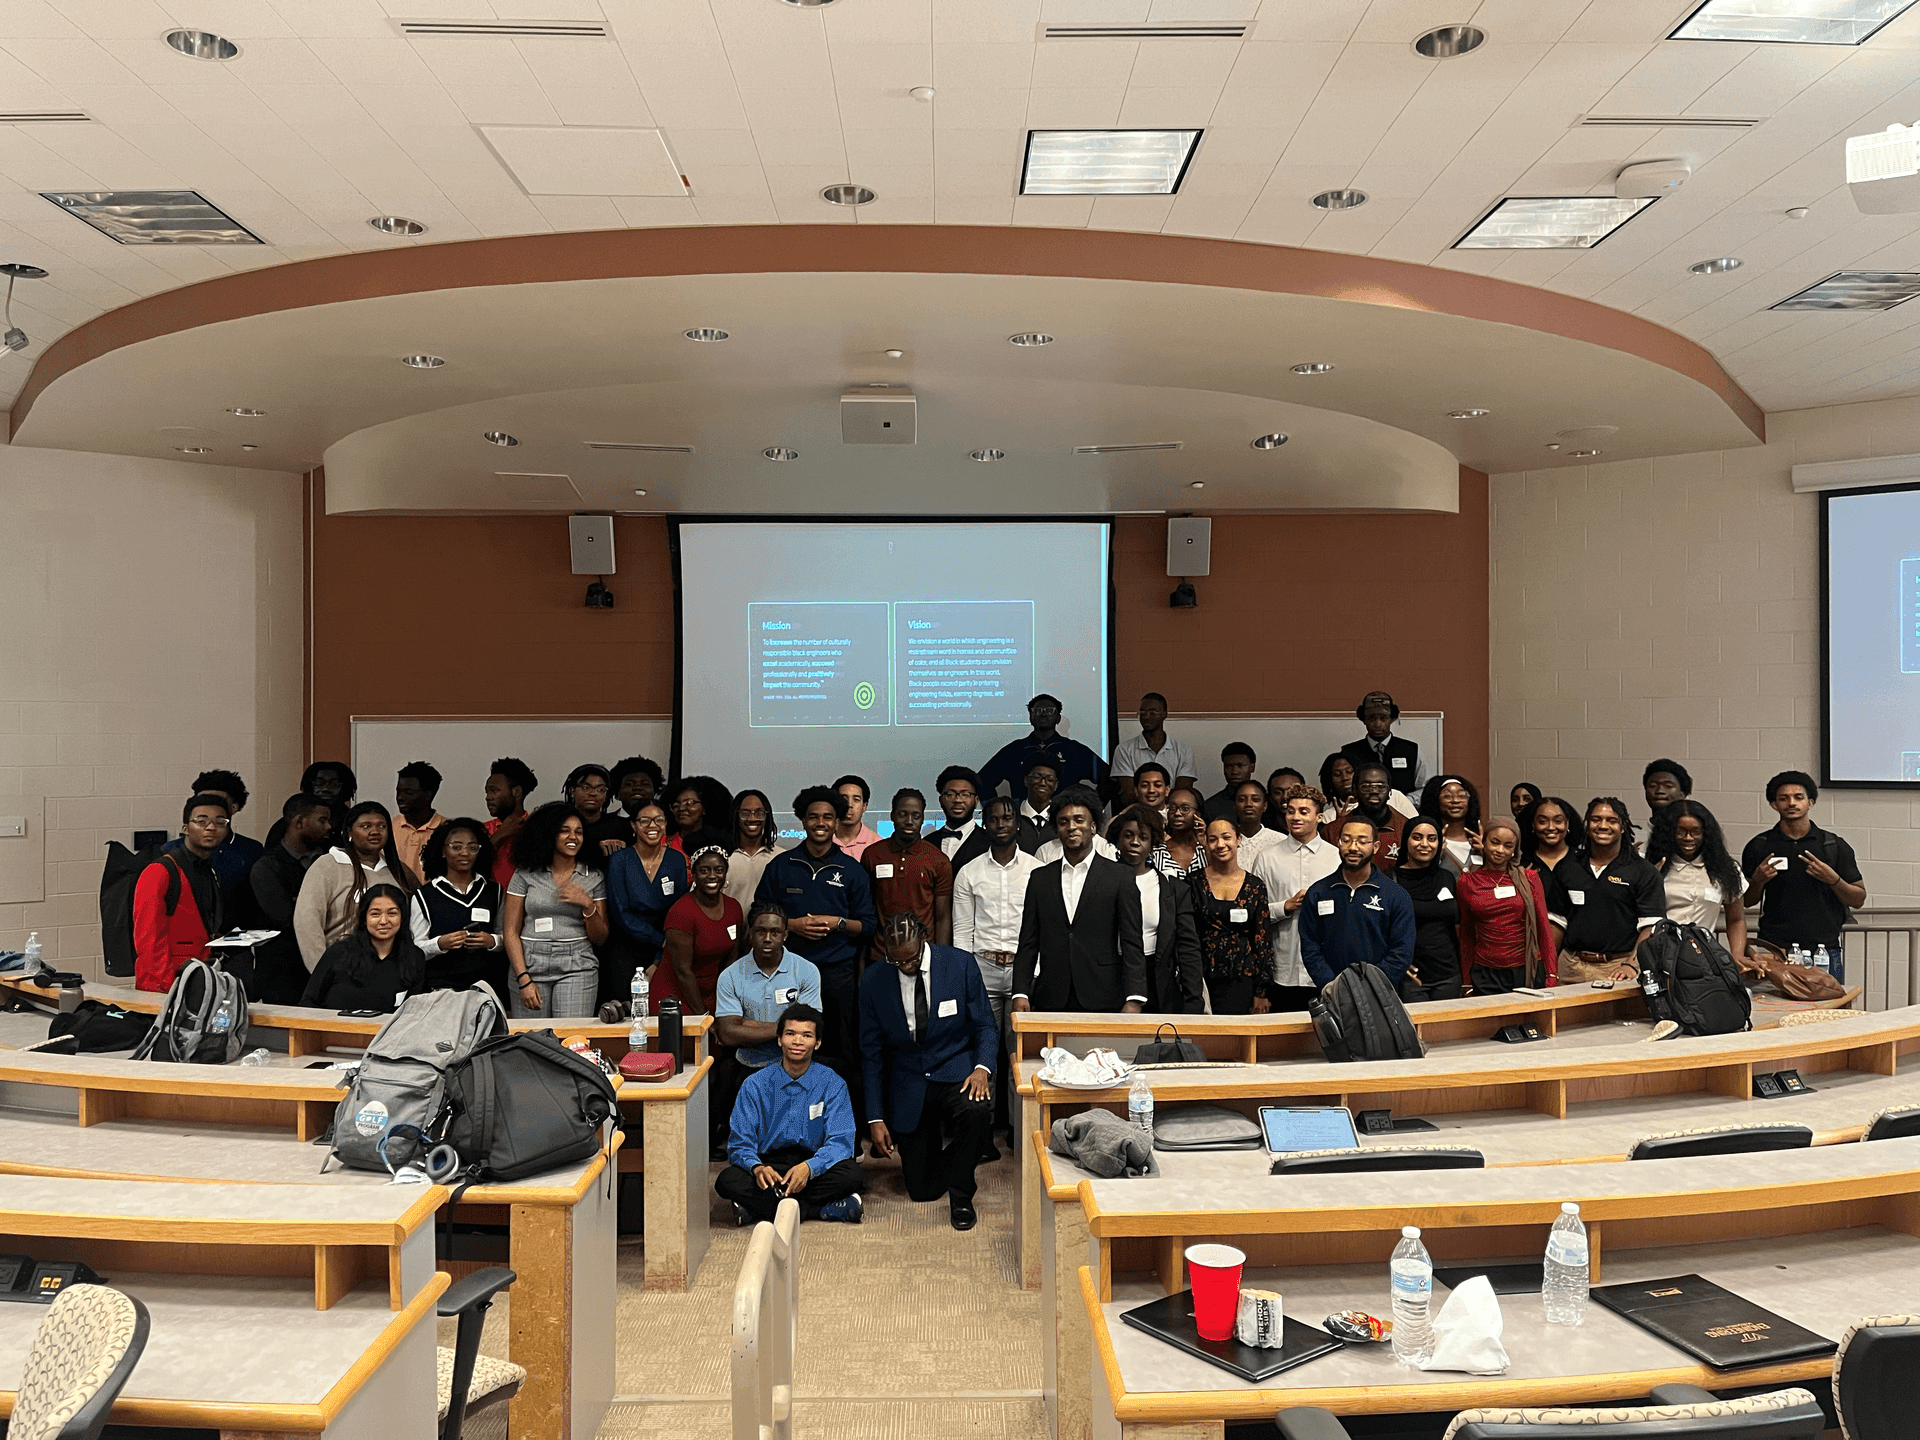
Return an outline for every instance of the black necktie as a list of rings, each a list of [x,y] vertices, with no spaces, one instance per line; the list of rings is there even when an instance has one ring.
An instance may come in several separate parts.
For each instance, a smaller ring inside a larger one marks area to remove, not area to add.
[[[929,1011],[924,968],[914,975],[914,1015],[915,1037],[923,1046],[926,1042],[929,1019]]]

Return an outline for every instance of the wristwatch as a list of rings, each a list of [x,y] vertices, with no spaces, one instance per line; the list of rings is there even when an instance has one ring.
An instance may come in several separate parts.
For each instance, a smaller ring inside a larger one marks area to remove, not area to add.
[[[835,929],[837,933],[844,933],[847,921],[845,915],[837,918]]]

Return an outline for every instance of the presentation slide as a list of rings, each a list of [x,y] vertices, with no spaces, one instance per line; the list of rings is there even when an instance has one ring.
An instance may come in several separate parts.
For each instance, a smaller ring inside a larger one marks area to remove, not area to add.
[[[789,837],[799,833],[787,806],[800,788],[854,772],[866,778],[874,794],[869,823],[886,835],[888,801],[898,787],[920,788],[936,817],[935,776],[948,763],[981,767],[1002,745],[1029,732],[1025,702],[1042,690],[1063,700],[1065,733],[1107,756],[1109,526],[1104,523],[970,523],[692,522],[677,526],[682,594],[680,727],[681,769],[768,791]]]
[[[1827,616],[1828,780],[1835,783],[1920,784],[1920,487],[1876,492],[1831,492],[1825,495],[1827,542]]]

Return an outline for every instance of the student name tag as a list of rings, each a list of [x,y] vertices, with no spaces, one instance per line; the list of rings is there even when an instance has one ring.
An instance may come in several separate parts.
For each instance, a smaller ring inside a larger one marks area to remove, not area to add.
[[[1390,767],[1394,769],[1403,769],[1407,768],[1407,759],[1404,757],[1392,757],[1390,760]]]
[[[1513,885],[1496,885],[1492,891],[1494,898],[1514,898],[1517,894],[1517,888]]]
[[[1249,913],[1246,908],[1234,907],[1229,911],[1229,919],[1231,924],[1244,924],[1248,922]]]
[[[1335,913],[1336,905],[1335,901],[1330,899],[1323,899],[1317,903],[1317,915],[1328,916]]]
[[[937,1011],[938,1017],[951,1017],[957,1015],[958,1011],[957,999],[948,999],[941,1002]]]
[[[786,887],[786,893],[790,895],[801,895],[804,891],[799,887]]]
[[[730,940],[737,940],[737,925],[730,924],[725,927]]]
[[[483,907],[475,907],[470,910],[470,922],[481,927],[490,924],[490,910]]]
[[[662,894],[671,894],[674,892],[675,884],[674,880],[670,877],[661,878],[660,887]]]
[[[1584,891],[1568,891],[1568,898],[1572,904],[1582,906],[1585,904],[1586,898]]]
[[[810,1104],[807,1115],[810,1120],[823,1118],[825,1107],[824,1101]]]
[[[797,987],[789,987],[781,989],[777,989],[774,993],[775,1002],[783,1005],[793,1003],[797,996]]]
[[[1453,899],[1453,892],[1448,888],[1444,887],[1438,891],[1436,898],[1439,901],[1447,901]]]
[[[889,863],[881,863],[875,865],[875,877],[881,879],[894,878],[894,866]]]
[[[408,993],[404,990],[395,991],[395,996],[394,1005],[396,1010],[403,1004],[408,997]]]
[[[554,919],[550,917],[535,917],[533,929],[535,934],[551,934],[554,928]]]

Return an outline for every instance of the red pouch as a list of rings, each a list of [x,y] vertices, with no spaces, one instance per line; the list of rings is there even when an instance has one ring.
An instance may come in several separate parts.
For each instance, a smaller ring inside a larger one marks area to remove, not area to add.
[[[656,1083],[668,1080],[675,1074],[675,1057],[664,1053],[644,1051],[631,1051],[620,1061],[619,1070],[622,1077],[630,1081]]]

